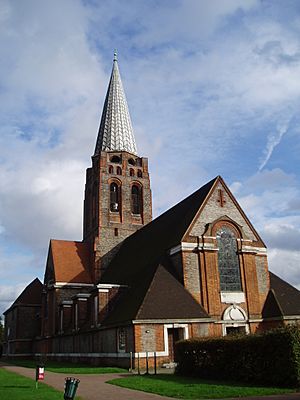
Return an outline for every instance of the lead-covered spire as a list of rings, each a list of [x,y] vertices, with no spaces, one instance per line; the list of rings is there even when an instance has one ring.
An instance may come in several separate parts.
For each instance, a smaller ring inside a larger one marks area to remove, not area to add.
[[[135,141],[130,117],[127,103],[118,67],[117,54],[115,51],[114,55],[112,72],[105,100],[94,155],[98,154],[102,151],[127,151],[134,154],[137,154],[137,150]]]

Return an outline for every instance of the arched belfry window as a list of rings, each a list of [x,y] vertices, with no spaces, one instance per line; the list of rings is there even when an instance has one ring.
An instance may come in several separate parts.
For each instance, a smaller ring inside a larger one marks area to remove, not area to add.
[[[122,175],[122,171],[121,167],[118,166],[117,169],[117,175]]]
[[[133,214],[141,214],[142,208],[142,189],[141,187],[137,185],[133,185],[131,191],[131,210]]]
[[[223,225],[217,230],[216,235],[219,249],[218,254],[218,262],[220,281],[220,287],[222,292],[231,292],[242,291],[240,272],[239,259],[237,252],[237,244],[236,235],[233,229],[226,225]]]
[[[120,157],[115,155],[116,156],[112,156],[110,160],[111,162],[116,163],[121,163],[121,158]]]
[[[120,187],[114,182],[110,184],[110,211],[115,212],[119,212],[120,202]]]

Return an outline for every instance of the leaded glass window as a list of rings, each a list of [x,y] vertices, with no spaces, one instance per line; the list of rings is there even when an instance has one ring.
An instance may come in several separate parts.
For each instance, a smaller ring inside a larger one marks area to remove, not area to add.
[[[219,251],[218,254],[218,264],[219,270],[221,291],[242,291],[240,274],[239,261],[237,251],[237,246],[236,237],[233,231],[227,226],[222,226],[216,233]]]

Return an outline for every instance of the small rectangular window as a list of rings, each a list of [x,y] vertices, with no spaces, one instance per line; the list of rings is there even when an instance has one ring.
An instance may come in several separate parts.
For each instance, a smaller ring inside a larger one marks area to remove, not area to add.
[[[118,331],[118,351],[121,352],[125,352],[126,350],[126,330],[123,328],[119,328]]]

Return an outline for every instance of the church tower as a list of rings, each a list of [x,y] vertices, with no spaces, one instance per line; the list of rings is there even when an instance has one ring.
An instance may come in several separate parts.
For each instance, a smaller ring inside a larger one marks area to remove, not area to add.
[[[94,262],[93,275],[96,282],[98,280],[121,243],[124,239],[152,220],[152,207],[150,183],[148,168],[148,159],[138,155],[127,103],[119,71],[116,52],[115,52],[112,71],[103,109],[94,155],[92,157],[92,167],[87,169],[85,190],[83,232],[83,241],[90,243],[93,248],[95,257]]]

